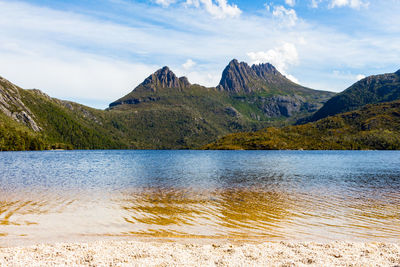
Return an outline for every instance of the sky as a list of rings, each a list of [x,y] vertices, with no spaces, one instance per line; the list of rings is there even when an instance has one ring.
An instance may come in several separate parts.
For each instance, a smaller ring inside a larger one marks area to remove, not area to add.
[[[218,84],[224,67],[234,58],[252,64],[269,62],[290,79],[302,85],[315,89],[339,92],[366,76],[397,71],[400,67],[400,0],[278,0],[274,1],[216,0],[76,0],[69,1],[46,0],[0,1],[0,76],[26,89],[37,88],[53,97],[74,101],[93,107],[103,109],[110,103],[128,93],[152,73],[166,65],[179,76],[187,76],[190,82],[212,87]]]

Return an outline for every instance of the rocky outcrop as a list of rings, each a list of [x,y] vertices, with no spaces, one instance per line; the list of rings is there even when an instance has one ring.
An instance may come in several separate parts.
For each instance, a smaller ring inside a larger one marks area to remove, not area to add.
[[[114,102],[109,105],[110,108],[115,106],[127,104],[132,105],[136,105],[141,103],[150,102],[154,102],[160,100],[160,97],[146,97],[142,98],[131,98],[124,100],[118,100]]]
[[[302,111],[315,111],[316,107],[308,105],[308,103],[303,97],[296,95],[292,96],[280,96],[264,97],[258,96],[253,98],[247,99],[242,101],[249,101],[254,105],[258,107],[265,117],[273,118],[278,117],[290,117],[297,114]],[[251,113],[250,115],[253,119],[257,120],[261,120],[261,116],[255,113]]]
[[[181,77],[179,78],[166,66],[159,70],[158,70],[147,78],[144,81],[141,85],[146,86],[144,87],[149,87],[154,91],[155,91],[160,88],[175,88],[182,89],[190,86],[190,84],[187,78],[185,77]]]
[[[31,89],[30,91],[40,96],[45,98],[50,101],[52,101],[56,100],[55,98],[51,98],[50,96],[38,89]],[[60,102],[62,101],[57,101]]]
[[[239,62],[234,58],[223,71],[222,77],[217,89],[224,90],[237,93],[244,92],[248,93],[249,92],[260,90],[271,84],[279,84],[283,82],[293,85],[293,83],[280,73],[274,66],[269,63],[249,66],[246,62]]]
[[[274,96],[269,98],[263,98],[261,107],[265,115],[269,117],[278,117],[283,116],[288,117],[292,116],[296,113],[300,112],[301,109],[305,101],[302,97],[296,96]]]
[[[22,102],[19,90],[16,86],[4,78],[0,77],[0,111],[4,113],[7,116],[18,122],[23,124],[27,126],[33,130],[37,132],[42,131],[35,120],[35,116],[23,102]]]
[[[240,63],[234,58],[223,71],[221,80],[219,84],[220,88],[227,91],[231,92],[235,92],[237,93],[242,91],[247,92],[252,90],[249,85],[255,74],[248,64],[244,62]]]
[[[261,63],[263,64],[256,65],[252,65],[252,69],[255,73],[258,79],[259,78],[260,78],[265,82],[269,84],[274,84],[287,83],[291,85],[292,86],[295,84],[289,80],[276,69],[272,64],[268,63]]]
[[[280,114],[283,116],[292,116],[300,105],[303,110],[313,109],[314,111],[321,106],[320,103],[325,103],[333,94],[329,92],[316,91],[297,84],[289,80],[283,75],[272,65],[268,63],[249,66],[247,63],[238,61],[234,58],[224,70],[219,85],[212,89],[216,90],[220,92],[229,92],[229,97],[238,98],[236,97],[247,96],[242,100],[248,103],[255,104],[259,107],[259,100],[251,102],[253,98],[262,98],[264,108],[267,117],[274,117]],[[114,108],[120,105],[136,105],[146,102],[155,102],[160,100],[161,93],[163,88],[171,88],[178,91],[188,93],[192,86],[186,77],[178,78],[168,67],[164,67],[158,70],[147,78],[131,92],[125,96],[115,101],[108,106]],[[299,102],[296,96],[301,96],[305,98]],[[309,103],[307,109],[303,107]],[[212,88],[204,88],[205,91]],[[182,90],[185,88],[189,90]]]
[[[147,96],[145,95],[156,93],[160,90],[167,88],[176,89],[180,91],[191,86],[190,83],[186,77],[181,77],[179,78],[166,66],[158,70],[147,78],[130,93],[127,95],[109,104],[109,108],[121,105],[135,105],[146,102],[154,102],[160,100],[160,97]]]
[[[239,117],[241,116],[240,112],[233,107],[231,106],[229,106],[225,108],[224,111],[230,116],[235,117]]]

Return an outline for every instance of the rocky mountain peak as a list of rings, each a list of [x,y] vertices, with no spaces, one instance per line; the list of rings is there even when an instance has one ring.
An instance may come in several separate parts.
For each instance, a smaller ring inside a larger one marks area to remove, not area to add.
[[[182,86],[183,84],[183,87],[187,87],[191,85],[187,77],[183,76],[179,78],[179,81]]]
[[[235,66],[239,66],[240,64],[238,60],[236,59],[232,59],[228,64],[228,66],[232,67]]]
[[[266,79],[270,77],[271,76],[282,76],[282,75],[272,64],[268,63],[261,63],[263,64],[253,65],[252,64],[252,69],[254,70],[258,77],[261,77]]]
[[[396,72],[394,73],[400,76],[400,69]]]
[[[225,90],[233,92],[238,92],[242,91],[249,92],[250,90],[248,84],[251,80],[251,77],[255,74],[248,64],[244,62],[239,62],[234,58],[223,71],[221,80],[218,87],[222,87]]]
[[[247,63],[243,62],[239,62],[235,59],[233,59],[224,70],[222,76],[221,80],[218,86],[219,89],[237,93],[240,92],[249,92],[259,90],[261,86],[259,85],[275,84],[283,82],[290,83],[273,65],[269,63],[255,64],[250,67]]]
[[[190,84],[187,78],[185,77],[178,78],[167,66],[164,66],[164,67],[158,70],[147,78],[146,78],[142,84],[142,85],[150,87],[155,91],[158,88],[177,88],[181,89],[190,86]]]

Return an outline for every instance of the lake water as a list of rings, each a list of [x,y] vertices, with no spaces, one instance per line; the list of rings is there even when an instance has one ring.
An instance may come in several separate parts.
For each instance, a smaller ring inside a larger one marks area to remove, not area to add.
[[[65,151],[46,151],[42,152],[0,152],[0,245],[18,244],[28,242],[84,240],[90,238],[172,238],[252,240],[256,241],[273,240],[309,240],[398,241],[400,237],[400,152],[389,151]]]

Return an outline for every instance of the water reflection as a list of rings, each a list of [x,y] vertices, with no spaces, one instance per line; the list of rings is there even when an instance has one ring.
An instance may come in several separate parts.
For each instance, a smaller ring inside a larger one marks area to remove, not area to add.
[[[0,168],[5,171],[0,175],[0,245],[11,241],[32,240],[40,241],[73,239],[78,240],[88,236],[135,237],[230,238],[262,240],[327,240],[336,239],[392,241],[397,241],[400,237],[400,152],[231,152],[177,151],[91,151],[93,152],[41,153],[0,153]]]
[[[127,193],[123,198],[118,200],[114,199],[126,213],[124,218],[126,222],[130,223],[133,230],[128,232],[131,234],[156,235],[180,236],[184,237],[189,236],[208,237],[212,238],[223,237],[276,236],[274,228],[280,228],[279,222],[289,216],[288,211],[289,201],[281,193],[260,191],[256,189],[228,189],[212,191],[164,190],[147,188],[141,192],[135,192]]]

